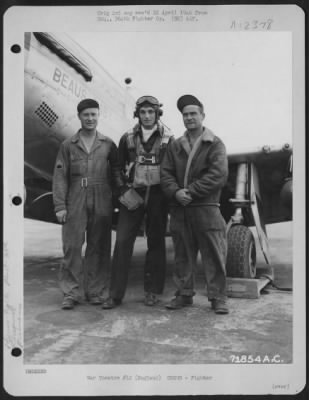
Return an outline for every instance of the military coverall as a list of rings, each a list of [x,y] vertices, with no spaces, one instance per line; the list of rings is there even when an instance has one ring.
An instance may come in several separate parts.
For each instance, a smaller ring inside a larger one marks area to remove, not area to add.
[[[85,293],[89,298],[102,295],[104,288],[109,286],[110,272],[112,214],[113,210],[112,199],[112,186],[117,187],[122,186],[117,149],[112,140],[98,132],[90,152],[88,153],[80,137],[78,131],[73,137],[66,140],[62,143],[55,165],[53,181],[53,195],[55,212],[66,209],[67,217],[62,229],[63,250],[64,256],[59,275],[60,287],[65,296],[69,296],[76,300],[83,297],[82,285],[86,282]],[[85,232],[87,245],[85,253],[85,272],[83,275],[82,254],[82,247],[85,241]]]
[[[161,186],[171,203],[170,213],[171,217],[170,228],[175,250],[175,256],[174,281],[177,288],[176,295],[194,296],[194,277],[197,266],[196,262],[198,250],[201,252],[202,264],[206,280],[207,292],[209,300],[226,298],[226,277],[225,268],[227,252],[226,225],[219,208],[221,190],[226,182],[228,174],[228,165],[225,147],[221,140],[208,129],[203,127],[202,141],[193,159],[189,172],[187,188],[193,200],[186,207],[179,204],[175,197],[176,192],[184,187],[184,179],[187,161],[191,148],[187,133],[169,145],[161,165]]]
[[[148,198],[146,206],[142,205],[135,210],[129,210],[120,203],[120,212],[117,229],[116,241],[113,256],[111,280],[110,293],[110,297],[114,299],[120,300],[124,297],[128,279],[128,272],[133,251],[134,243],[141,226],[143,219],[146,213],[146,220],[147,250],[144,268],[144,288],[145,292],[150,292],[154,294],[161,294],[164,288],[166,268],[166,253],[165,238],[168,208],[167,200],[162,191],[160,184],[150,186],[149,196],[146,196],[147,191],[146,187],[137,187],[136,190],[143,199]],[[143,142],[141,127],[138,123],[133,130],[135,144],[138,136],[146,153],[150,153],[156,141],[160,141],[164,133],[164,129],[162,125],[151,135],[147,142]],[[122,173],[125,174],[132,159],[132,153],[128,146],[128,132],[121,137],[119,145],[119,156]],[[134,177],[134,166],[127,179],[127,183],[132,184]],[[162,159],[166,146],[160,149],[160,158]],[[133,152],[133,157],[136,158],[136,151],[134,147]]]

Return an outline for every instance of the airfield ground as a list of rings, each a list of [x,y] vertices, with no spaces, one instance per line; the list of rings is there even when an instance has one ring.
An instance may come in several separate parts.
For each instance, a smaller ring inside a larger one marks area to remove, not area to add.
[[[166,288],[159,304],[154,307],[146,307],[143,303],[143,263],[146,245],[145,238],[137,238],[130,274],[128,290],[122,306],[112,310],[102,310],[101,306],[79,305],[72,311],[64,311],[60,309],[62,298],[57,282],[57,274],[62,254],[61,249],[61,227],[57,225],[25,220],[24,277],[24,363],[29,364],[225,364],[233,362],[233,357],[242,355],[263,356],[279,356],[282,363],[291,363],[293,359],[292,345],[293,311],[293,292],[284,292],[267,287],[267,294],[263,294],[257,299],[229,299],[230,314],[225,316],[215,315],[211,310],[204,292],[204,283],[202,275],[198,274],[196,286],[197,290],[193,307],[175,311],[167,311],[163,305],[173,296],[174,288],[171,275],[173,260],[173,250],[171,238],[167,238],[168,270]],[[292,288],[292,223],[270,225],[268,229],[276,286]],[[264,263],[260,251],[258,257],[258,267],[263,269]]]

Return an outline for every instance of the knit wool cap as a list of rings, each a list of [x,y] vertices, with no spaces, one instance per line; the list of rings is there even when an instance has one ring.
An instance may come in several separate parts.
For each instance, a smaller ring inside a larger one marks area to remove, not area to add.
[[[81,113],[84,109],[91,108],[98,108],[99,110],[99,105],[97,101],[92,99],[84,99],[77,105],[77,109],[78,113]]]

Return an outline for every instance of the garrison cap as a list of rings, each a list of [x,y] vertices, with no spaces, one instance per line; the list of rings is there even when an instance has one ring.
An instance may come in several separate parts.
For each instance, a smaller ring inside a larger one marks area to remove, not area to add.
[[[180,97],[177,102],[177,107],[181,113],[183,109],[183,108],[188,105],[196,105],[200,107],[203,107],[203,105],[195,96],[191,95],[184,95]]]
[[[98,108],[99,110],[99,105],[97,101],[92,99],[84,99],[77,105],[77,109],[78,113],[81,113],[84,109],[91,108]]]

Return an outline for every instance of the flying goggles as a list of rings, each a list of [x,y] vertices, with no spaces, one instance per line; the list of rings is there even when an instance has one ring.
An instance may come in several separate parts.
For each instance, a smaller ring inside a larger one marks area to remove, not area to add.
[[[162,107],[162,105],[155,97],[151,96],[141,96],[136,102],[136,106],[138,106],[138,107],[145,103],[149,103],[151,105],[159,107]]]

